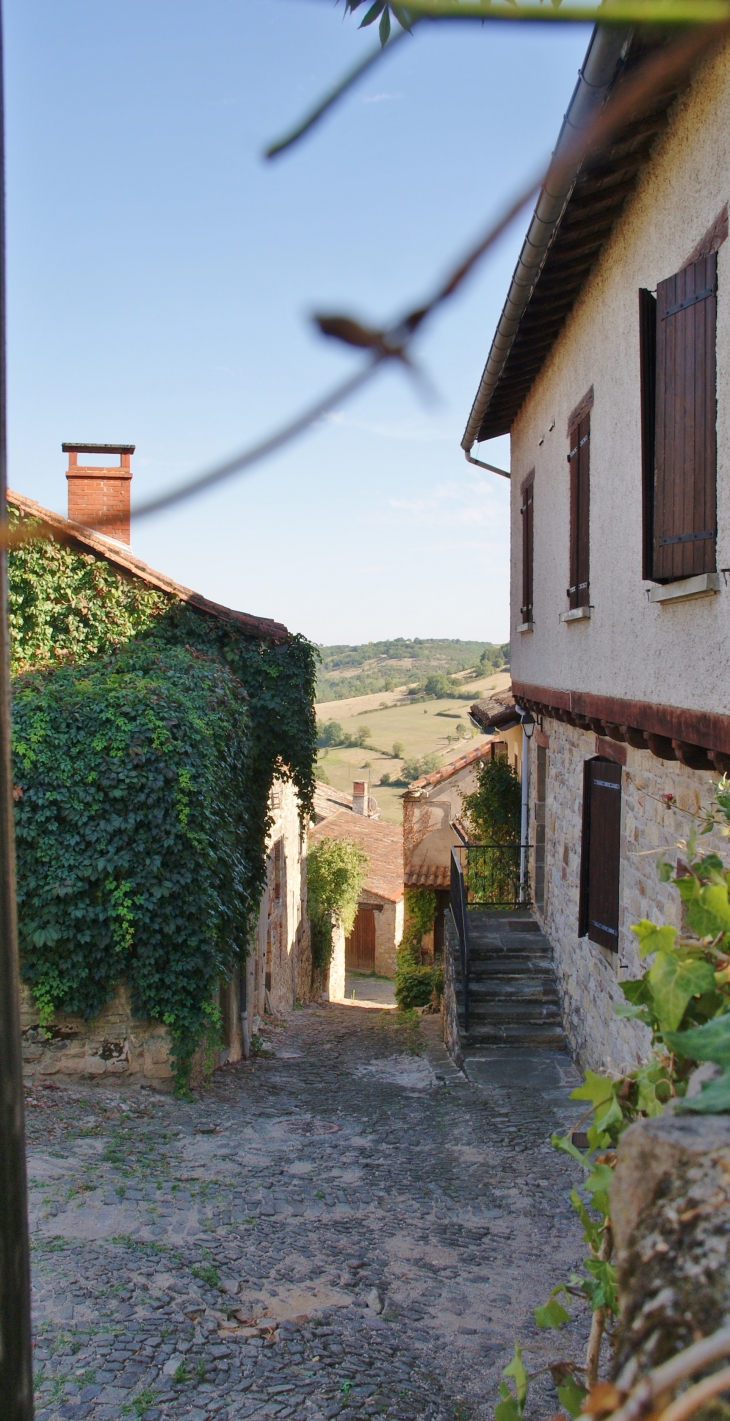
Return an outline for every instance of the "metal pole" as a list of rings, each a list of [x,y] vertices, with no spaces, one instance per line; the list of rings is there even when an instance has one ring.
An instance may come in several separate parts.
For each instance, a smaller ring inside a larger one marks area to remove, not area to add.
[[[33,1421],[30,1297],[30,1270],[25,1159],[24,1106],[20,1036],[11,745],[9,645],[7,581],[7,551],[0,551],[0,1399],[3,1421]],[[7,523],[7,465],[5,227],[4,91],[3,82],[2,15],[0,10],[0,529]]]

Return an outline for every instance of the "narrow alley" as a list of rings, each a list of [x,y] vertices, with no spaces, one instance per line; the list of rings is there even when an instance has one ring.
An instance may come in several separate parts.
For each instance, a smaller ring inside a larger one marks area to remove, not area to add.
[[[537,1330],[531,1311],[582,1257],[580,1230],[566,1196],[576,1179],[572,1162],[549,1146],[549,1135],[575,1119],[569,1059],[544,1053],[537,1063],[505,1048],[468,1063],[473,1081],[454,1068],[440,1043],[438,1017],[402,1021],[396,1013],[349,1005],[306,1008],[267,1028],[271,1052],[216,1074],[210,1090],[189,1103],[125,1083],[117,1089],[49,1083],[30,1091],[28,1112],[37,1421],[119,1421],[124,1418],[237,1421],[241,1418],[433,1418],[438,1421],[474,1421],[492,1414],[500,1375],[519,1337],[530,1372],[575,1351],[567,1337]],[[557,1409],[549,1377],[538,1382],[528,1414],[545,1415]]]

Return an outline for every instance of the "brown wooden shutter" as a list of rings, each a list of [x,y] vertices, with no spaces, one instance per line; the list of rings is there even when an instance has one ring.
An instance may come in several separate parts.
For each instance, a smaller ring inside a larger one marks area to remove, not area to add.
[[[597,758],[584,762],[583,833],[581,855],[581,881],[579,935],[586,935],[593,941],[614,951],[618,949],[621,812],[621,766],[611,761]]]
[[[586,414],[570,431],[570,450],[568,457],[570,472],[570,585],[567,591],[570,609],[589,605],[590,599],[589,576],[589,505],[590,483],[590,414]]]
[[[657,323],[656,460],[653,515],[653,576],[656,581],[669,581],[716,570],[716,312],[717,260],[714,252],[662,282],[657,286]]]
[[[654,580],[654,518],[655,445],[656,423],[656,357],[657,301],[651,290],[639,289],[640,378],[641,410],[642,498],[643,523],[642,530],[642,575],[645,580]]]
[[[530,624],[533,620],[534,535],[534,470],[524,483],[522,490],[521,520],[522,524],[522,593],[521,622]]]

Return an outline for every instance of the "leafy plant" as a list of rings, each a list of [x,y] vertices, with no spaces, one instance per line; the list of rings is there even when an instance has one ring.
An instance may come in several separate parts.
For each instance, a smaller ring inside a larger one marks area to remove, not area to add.
[[[356,914],[359,897],[369,869],[369,859],[363,849],[352,840],[324,838],[309,851],[307,870],[308,906],[312,936],[312,960],[314,970],[325,970],[331,958],[333,922],[339,922],[346,935],[351,932]]]
[[[405,910],[406,918],[403,938],[396,954],[395,994],[398,1007],[402,1011],[429,1005],[435,996],[439,998],[443,991],[443,971],[441,965],[423,964],[421,958],[423,937],[433,928],[437,906],[436,894],[433,890],[421,888],[406,888],[405,893]]]
[[[23,965],[44,1025],[61,1008],[93,1017],[124,977],[130,981],[135,1011],[170,1026],[179,1087],[185,1089],[193,1051],[214,1027],[210,1007],[215,981],[245,949],[264,885],[271,782],[275,774],[295,781],[303,818],[311,814],[315,749],[314,650],[302,637],[275,644],[247,637],[235,622],[204,616],[176,599],[119,576],[103,561],[50,542],[26,544],[10,553],[9,581],[13,663],[15,670],[14,723],[19,918]]]
[[[521,821],[521,788],[519,778],[506,759],[490,759],[480,761],[476,768],[477,788],[473,793],[463,796],[463,813],[477,842],[485,844],[519,844]]]

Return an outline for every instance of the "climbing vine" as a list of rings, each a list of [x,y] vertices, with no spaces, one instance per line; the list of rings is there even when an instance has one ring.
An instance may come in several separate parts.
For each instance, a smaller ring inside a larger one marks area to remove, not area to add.
[[[594,1120],[586,1132],[586,1148],[578,1148],[571,1137],[552,1136],[552,1145],[570,1155],[585,1173],[582,1186],[571,1191],[570,1200],[581,1222],[588,1251],[582,1272],[555,1286],[546,1302],[534,1310],[537,1326],[559,1328],[571,1318],[567,1306],[575,1297],[587,1300],[593,1313],[585,1365],[562,1361],[550,1367],[561,1405],[575,1418],[583,1411],[608,1416],[621,1402],[619,1393],[608,1407],[597,1391],[601,1344],[606,1331],[610,1333],[618,1311],[617,1275],[612,1253],[609,1189],[617,1157],[615,1149],[624,1130],[638,1119],[658,1115],[671,1100],[679,1112],[730,1113],[730,872],[718,853],[701,854],[695,832],[683,847],[685,857],[674,870],[665,860],[659,863],[660,878],[675,885],[682,900],[685,931],[643,920],[634,926],[641,958],[649,962],[640,977],[620,984],[626,1001],[617,1007],[619,1016],[640,1021],[650,1029],[652,1049],[647,1063],[614,1079],[588,1071],[584,1083],[572,1093],[574,1099],[585,1101]],[[518,1421],[524,1412],[530,1380],[517,1342],[512,1361],[504,1372],[494,1421]],[[716,789],[714,806],[704,822],[703,834],[717,827],[730,836],[730,783],[724,777]],[[712,1063],[715,1075],[688,1096],[689,1079],[700,1061]]]
[[[429,1006],[435,994],[438,998],[443,992],[443,971],[441,965],[423,964],[421,960],[422,943],[424,935],[432,929],[436,918],[437,902],[435,891],[427,888],[406,888],[405,893],[405,919],[404,934],[396,954],[395,995],[400,1010]]]
[[[359,897],[369,869],[369,857],[358,844],[351,840],[324,838],[309,851],[307,869],[308,906],[312,938],[312,964],[315,971],[325,970],[329,964],[332,952],[332,930],[334,921],[341,925],[346,935],[352,931],[357,910]]]
[[[108,564],[54,543],[29,543],[11,554],[9,576],[15,686],[13,715],[17,821],[19,921],[24,973],[45,1022],[59,1007],[93,1017],[123,977],[130,981],[136,1011],[170,1027],[179,1085],[185,1083],[195,1046],[210,1033],[210,1002],[216,979],[230,971],[236,953],[245,952],[265,881],[270,786],[274,775],[294,781],[304,823],[311,815],[316,730],[313,708],[316,652],[301,636],[278,643],[248,637],[234,622],[214,617],[117,574]]]

